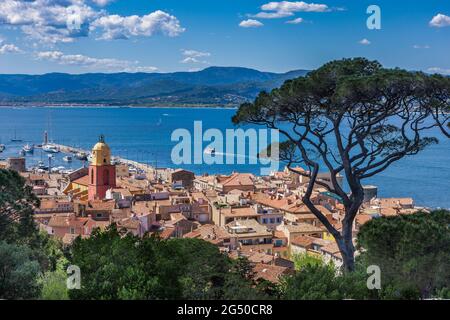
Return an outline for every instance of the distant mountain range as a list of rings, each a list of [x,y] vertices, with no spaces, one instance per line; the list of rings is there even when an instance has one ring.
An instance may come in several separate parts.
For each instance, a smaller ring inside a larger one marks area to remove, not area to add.
[[[237,106],[241,103],[254,99],[261,90],[270,90],[281,85],[286,80],[306,75],[307,70],[297,70],[284,73],[277,73],[263,72],[252,69],[236,67],[210,67],[201,71],[193,72],[158,73],[92,73],[79,75],[59,73],[52,73],[41,75],[0,75],[0,105],[26,105],[87,104],[145,106]]]

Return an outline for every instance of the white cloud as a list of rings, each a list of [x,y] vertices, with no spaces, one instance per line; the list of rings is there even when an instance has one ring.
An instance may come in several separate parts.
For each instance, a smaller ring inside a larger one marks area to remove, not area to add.
[[[252,19],[247,19],[249,20],[244,20],[240,22],[239,26],[241,27],[248,28],[255,27],[259,27],[263,26],[263,22],[262,24],[260,21]]]
[[[139,16],[135,15],[131,16],[107,15],[99,18],[92,23],[92,29],[101,29],[101,34],[100,38],[108,40],[117,39],[127,39],[134,36],[151,36],[158,33],[172,37],[174,37],[185,31],[185,29],[181,27],[178,19],[174,16],[170,15],[163,11],[159,10],[144,16]]]
[[[416,49],[429,49],[432,48],[428,45],[413,45],[413,48]]]
[[[275,19],[279,18],[292,17],[297,12],[327,12],[332,10],[325,4],[308,3],[301,1],[296,2],[286,1],[279,2],[270,2],[265,4],[260,7],[261,12],[253,15],[247,15],[252,18],[267,19]],[[298,20],[295,19],[291,21]]]
[[[295,12],[325,12],[330,11],[329,7],[325,4],[306,3],[302,1],[298,2],[283,1],[279,2],[270,2],[261,6],[261,10],[266,11],[272,11],[276,13],[280,17],[292,16]]]
[[[292,16],[295,14],[291,12],[266,12],[262,11],[264,12],[260,12],[254,15],[250,15],[250,17],[256,18],[267,19],[271,19],[282,18]]]
[[[448,16],[440,13],[435,16],[432,19],[429,23],[431,27],[445,27],[450,26],[450,16]]]
[[[183,49],[182,52],[183,55],[189,57],[209,57],[211,54],[208,52],[202,52],[194,50],[189,50]]]
[[[208,62],[203,60],[199,60],[198,58],[202,58],[211,56],[212,55],[208,52],[203,52],[195,50],[189,50],[183,49],[181,50],[182,54],[185,58],[180,61],[180,63],[199,63],[208,64]]]
[[[432,68],[428,68],[427,71],[431,73],[437,73],[446,75],[450,75],[450,69],[448,69],[437,67],[430,67]]]
[[[16,46],[13,44],[7,44],[1,45],[1,40],[0,43],[0,54],[11,53],[22,53],[22,50],[21,50]]]
[[[98,70],[110,72],[153,72],[157,70],[157,67],[145,66],[140,66],[138,61],[121,60],[112,58],[96,58],[78,54],[65,54],[60,51],[45,51],[36,53],[37,59],[51,61],[62,65],[77,66],[87,68],[94,70]]]
[[[369,45],[372,43],[367,39],[365,38],[361,40],[360,39],[359,44],[365,45]]]
[[[92,2],[99,6],[103,6],[101,7],[108,5],[108,4],[113,2],[116,0],[92,0]]]
[[[38,0],[30,1],[8,0],[2,0],[0,3],[0,24],[20,27],[24,33],[36,39],[48,42],[71,42],[75,37],[87,36],[88,30],[87,26],[99,13],[84,3],[84,0]]]
[[[291,20],[285,22],[288,24],[299,24],[304,22],[304,19],[302,18],[298,18]]]
[[[105,10],[98,7],[107,5],[114,0],[0,0],[0,24],[17,27],[28,36],[39,41],[52,43],[63,42],[70,42],[79,37],[87,37],[90,33],[95,31],[100,32],[100,39],[127,39],[133,36],[151,36],[158,33],[174,37],[184,31],[176,17],[159,10],[143,16],[134,15],[130,16],[109,15]]]

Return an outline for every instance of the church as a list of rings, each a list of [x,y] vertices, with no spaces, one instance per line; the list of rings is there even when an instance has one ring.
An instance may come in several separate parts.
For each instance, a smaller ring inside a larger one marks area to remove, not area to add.
[[[105,199],[106,193],[109,189],[116,187],[116,169],[114,164],[111,164],[111,151],[109,147],[106,143],[103,135],[101,135],[98,141],[93,148],[91,154],[92,156],[90,162],[89,167],[80,169],[69,175],[70,182],[64,191],[65,194],[70,195],[74,198],[81,200],[101,200]]]

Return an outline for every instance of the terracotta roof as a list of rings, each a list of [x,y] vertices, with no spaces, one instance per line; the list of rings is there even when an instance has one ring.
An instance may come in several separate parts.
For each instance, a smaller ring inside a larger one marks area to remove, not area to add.
[[[311,237],[301,235],[295,237],[291,240],[291,244],[305,248],[311,246],[313,243],[313,239],[311,239]]]
[[[274,233],[274,237],[277,238],[283,239],[284,238],[286,239],[287,238],[285,234],[283,234],[285,233],[279,230],[275,230]]]
[[[121,227],[125,228],[129,230],[131,229],[134,230],[138,229],[140,225],[140,221],[137,219],[129,218],[125,218],[127,219],[120,220],[117,224]]]
[[[380,211],[381,215],[386,216],[394,216],[398,215],[399,211],[397,209],[390,207],[384,207],[386,208],[381,208]]]
[[[221,213],[226,217],[256,217],[260,215],[256,212],[254,208],[250,207],[244,207],[234,208],[228,207],[230,208],[225,208],[221,210]]]
[[[72,181],[72,183],[84,186],[88,186],[89,184],[89,177],[90,176],[87,175],[83,176],[79,178]]]
[[[372,219],[372,217],[371,215],[363,214],[358,214],[356,217],[356,222],[358,225],[362,225],[366,223]]]
[[[324,246],[320,249],[321,251],[329,254],[334,256],[338,258],[342,258],[340,251],[336,243],[337,242],[333,242],[329,244],[325,246]]]
[[[304,223],[299,223],[296,225],[284,225],[285,228],[291,233],[315,233],[322,232],[323,230],[310,224]]]
[[[414,202],[412,198],[379,198],[381,199],[377,199],[381,207],[390,207],[407,206],[411,206],[415,203]]]
[[[171,237],[175,231],[175,228],[173,227],[166,227],[163,231],[159,232],[159,237],[160,235],[161,239],[167,239]]]
[[[220,183],[224,186],[237,186],[246,185],[246,186],[250,185],[254,185],[254,176],[253,174],[245,173],[235,173]]]
[[[206,224],[199,227],[195,230],[184,235],[183,237],[186,238],[199,238],[207,241],[212,240],[220,239],[224,239],[234,237],[224,228],[216,225],[210,224]]]
[[[55,215],[50,218],[48,225],[51,227],[70,227],[68,226],[75,227],[81,227],[87,222],[88,218],[80,217],[74,217],[73,215],[69,216],[68,216]]]
[[[256,252],[252,253],[247,257],[250,262],[257,263],[263,263],[267,264],[273,261],[274,257],[271,255],[267,254],[263,252]]]
[[[91,210],[100,211],[110,211],[114,209],[115,207],[115,201],[113,200],[90,200],[86,209],[87,211]]]
[[[273,283],[279,283],[280,281],[280,277],[290,272],[288,268],[274,265],[270,265],[261,263],[257,263],[254,267],[253,270],[255,273],[255,280],[262,279],[269,281]]]

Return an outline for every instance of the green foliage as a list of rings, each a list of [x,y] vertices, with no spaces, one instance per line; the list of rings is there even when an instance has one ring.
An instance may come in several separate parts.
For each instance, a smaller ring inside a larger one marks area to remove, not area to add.
[[[162,240],[156,237],[139,238],[129,234],[121,234],[114,225],[103,232],[97,230],[89,239],[77,239],[73,245],[71,263],[81,268],[81,290],[71,290],[69,294],[70,298],[79,299],[220,299],[225,297],[232,299],[255,296],[255,290],[249,281],[241,276],[240,272],[234,269],[233,264],[227,256],[219,252],[217,247],[207,242],[197,239],[178,239]]]
[[[247,258],[243,257],[238,257],[237,259],[229,261],[231,266],[225,277],[225,280],[222,299],[231,300],[248,300],[267,299],[276,295],[277,291],[275,285],[266,281],[257,283],[254,278],[255,277],[255,273],[251,264]]]
[[[325,300],[356,299],[374,299],[378,298],[378,292],[375,290],[369,290],[366,283],[367,277],[364,265],[357,263],[354,272],[339,273],[332,264],[326,264],[320,260],[312,260],[303,258],[303,262],[294,275],[285,276],[282,280],[280,288],[279,287],[281,299],[298,300],[314,300],[318,299]]]
[[[311,255],[312,254],[303,253],[301,254],[296,254],[293,256],[293,260],[295,265],[295,269],[299,271],[303,269],[304,267],[308,265],[313,266],[323,266],[324,264],[323,260],[319,257]]]
[[[25,184],[25,180],[20,176],[18,172],[11,170],[0,169],[0,240],[4,240],[8,242],[24,243],[31,244],[36,240],[37,233],[33,219],[33,207],[39,205],[39,201],[32,191],[31,187]]]
[[[40,272],[40,264],[35,260],[33,260],[33,252],[27,246],[23,245],[9,244],[0,240],[0,299],[29,299],[36,298],[39,293],[39,286],[37,279]]]
[[[333,267],[328,265],[317,265],[305,264],[304,267],[293,275],[284,277],[281,283],[281,290],[283,298],[289,300],[315,300],[340,299],[340,295],[338,288],[335,271]]]
[[[415,298],[419,297],[426,298],[432,297],[445,288],[450,288],[450,271],[449,267],[450,259],[450,211],[441,210],[430,213],[421,213],[383,218],[373,219],[362,227],[358,236],[358,245],[362,250],[361,260],[367,265],[377,265],[381,268],[382,282],[383,289],[381,294],[386,298],[392,299]]]
[[[62,270],[58,270],[56,271],[49,271],[44,274],[40,280],[41,286],[42,286],[40,298],[44,300],[68,300],[69,298],[67,286],[66,282],[67,278],[67,274]]]

